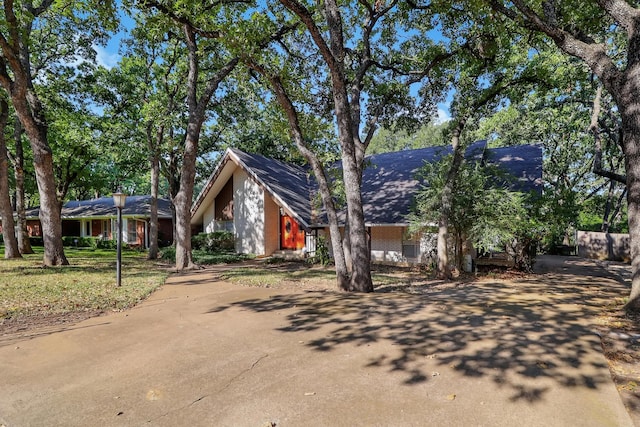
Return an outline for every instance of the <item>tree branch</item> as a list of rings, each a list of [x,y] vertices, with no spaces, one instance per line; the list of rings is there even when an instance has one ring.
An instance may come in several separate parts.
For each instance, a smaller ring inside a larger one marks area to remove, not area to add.
[[[571,55],[579,58],[586,62],[592,70],[604,83],[610,93],[617,93],[621,73],[613,61],[607,54],[605,44],[585,41],[584,37],[577,37],[541,17],[522,0],[511,0],[521,15],[504,6],[503,1],[490,0],[490,7],[517,22],[523,20],[530,27],[542,32],[550,37],[562,50]],[[618,0],[601,0],[605,1],[620,1]]]
[[[616,21],[627,31],[627,34],[632,35],[638,30],[637,26],[637,22],[640,18],[640,10],[633,7],[627,2],[623,0],[596,0],[599,5]]]
[[[602,85],[599,85],[596,92],[593,103],[593,108],[589,130],[594,136],[595,148],[595,152],[593,166],[593,173],[626,185],[627,181],[626,176],[618,174],[612,171],[604,170],[602,166],[602,151],[600,135],[598,123],[598,119],[601,109]]]
[[[43,0],[39,7],[34,8],[32,2],[25,2],[26,4],[27,9],[34,17],[38,17],[53,4],[54,0]]]
[[[140,3],[141,7],[152,8],[156,9],[170,18],[178,24],[187,25],[191,27],[193,32],[198,34],[204,37],[214,39],[222,37],[222,31],[209,31],[198,27],[191,22],[188,18],[179,15],[175,13],[167,7],[161,3],[155,0],[142,0]]]
[[[327,44],[315,22],[309,10],[296,0],[280,0],[280,3],[299,17],[302,22],[309,31],[312,38],[318,47],[321,54],[327,63],[330,69],[337,67],[337,58],[335,58],[333,53]]]

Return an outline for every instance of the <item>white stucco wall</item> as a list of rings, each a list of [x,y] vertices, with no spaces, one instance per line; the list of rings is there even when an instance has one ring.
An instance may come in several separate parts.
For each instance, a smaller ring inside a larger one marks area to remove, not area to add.
[[[433,239],[434,235],[430,234],[423,234],[417,241],[419,251],[416,258],[404,258],[402,254],[403,235],[406,228],[398,226],[375,226],[371,228],[371,258],[372,262],[385,263],[417,264],[430,262],[429,255],[435,244]],[[330,252],[332,255],[332,250],[329,232],[330,231],[326,228],[319,231],[319,236],[324,236]],[[341,232],[345,231],[341,228]]]
[[[215,198],[209,206],[208,206],[203,215],[203,231],[206,233],[211,233],[215,231]]]
[[[260,186],[256,183],[242,170],[238,168],[233,174],[234,220],[234,224],[236,235],[236,251],[243,253],[250,253],[258,255],[265,255],[264,234],[264,192]]]

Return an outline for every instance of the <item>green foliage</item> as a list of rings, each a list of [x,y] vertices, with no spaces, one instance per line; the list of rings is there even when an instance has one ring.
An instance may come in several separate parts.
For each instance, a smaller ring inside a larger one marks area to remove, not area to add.
[[[93,248],[97,248],[97,238],[93,237],[68,236],[67,236],[62,237],[63,242],[63,246],[68,247]]]
[[[35,236],[33,237],[29,237],[30,242],[31,246],[39,247],[43,247],[44,245],[43,238],[41,237]]]
[[[538,240],[539,224],[534,215],[529,195],[509,190],[511,178],[495,167],[491,166],[482,166],[478,163],[463,163],[453,189],[453,201],[449,224],[453,235],[457,242],[456,247],[461,247],[464,240],[469,239],[479,251],[502,251],[506,249],[515,256],[520,268],[527,270],[531,267],[530,250]],[[423,182],[423,186],[416,196],[414,212],[410,216],[410,232],[424,231],[439,221],[441,194],[453,156],[449,156],[438,162],[425,165],[420,172],[419,178]]]
[[[102,239],[96,239],[96,249],[98,249],[113,250],[117,248],[117,240],[113,239],[114,240]]]
[[[201,265],[208,265],[228,263],[236,263],[251,259],[251,256],[243,254],[239,254],[225,250],[221,251],[212,252],[205,249],[194,249],[192,252],[192,256],[194,263]],[[160,259],[171,262],[175,261],[175,246],[170,246],[162,249],[160,253]]]
[[[212,253],[208,251],[198,250],[194,250],[192,253],[193,259],[196,264],[205,265],[221,264],[238,263],[246,260],[251,259],[251,256],[244,254],[239,254],[231,252],[226,252]]]
[[[318,236],[316,240],[316,249],[315,254],[308,260],[312,263],[316,263],[325,266],[329,265],[331,262],[331,258],[328,245],[325,236]]]
[[[411,133],[405,130],[392,128],[393,129],[382,128],[378,130],[372,139],[367,151],[368,154],[375,154],[389,152],[394,152],[409,149],[417,149],[421,148],[445,145],[447,143],[444,137],[444,131],[446,128],[446,124],[434,124],[430,123],[422,126],[416,133]]]
[[[216,231],[218,232],[206,233],[200,233],[192,237],[192,249],[197,250],[202,250],[213,253],[233,251],[235,248],[235,239],[233,233],[226,231]]]
[[[194,263],[204,265],[227,263],[237,263],[251,258],[247,255],[234,253],[235,241],[233,233],[226,231],[220,231],[211,233],[202,233],[192,236],[192,256]],[[174,261],[176,251],[175,246],[169,246],[161,249],[160,258],[167,261]]]
[[[63,236],[63,246],[70,247],[98,249],[111,250],[116,249],[117,245],[117,241],[115,239],[113,240],[104,239],[97,237]]]
[[[176,252],[175,247],[176,246],[168,246],[163,248],[160,252],[160,259],[167,261],[175,261]]]

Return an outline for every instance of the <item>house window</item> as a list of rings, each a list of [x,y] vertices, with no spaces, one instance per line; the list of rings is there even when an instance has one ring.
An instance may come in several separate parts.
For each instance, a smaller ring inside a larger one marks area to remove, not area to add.
[[[214,231],[225,231],[234,232],[234,224],[233,220],[228,220],[230,221],[215,221],[214,227]]]
[[[127,240],[126,238],[127,243],[132,244],[138,243],[137,242],[137,234],[136,221],[132,219],[127,221]]]
[[[108,239],[109,237],[109,221],[105,221],[102,221],[102,238],[104,239]]]
[[[84,236],[91,236],[91,221],[86,221],[85,224],[85,231]]]
[[[405,258],[419,258],[419,241],[417,235],[409,233],[408,231],[403,232],[402,249],[402,256]]]

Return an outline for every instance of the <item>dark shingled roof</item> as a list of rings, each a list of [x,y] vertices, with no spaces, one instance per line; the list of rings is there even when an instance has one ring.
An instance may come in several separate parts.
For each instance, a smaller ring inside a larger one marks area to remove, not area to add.
[[[425,163],[436,162],[452,152],[451,146],[441,146],[373,155],[366,158],[366,166],[363,176],[362,188],[363,206],[366,224],[406,224],[416,191],[421,187],[416,177],[417,172]],[[229,149],[243,169],[284,207],[289,209],[303,227],[321,226],[327,222],[324,215],[312,215],[312,200],[317,191],[317,184],[307,168],[290,164],[255,154],[248,154],[236,149]],[[542,151],[540,146],[524,145],[491,149],[486,148],[486,141],[482,140],[470,145],[465,152],[465,157],[469,160],[485,161],[498,166],[517,178],[511,185],[512,189],[525,192],[532,191],[540,192],[542,188]],[[339,219],[344,221],[344,212]]]
[[[515,181],[511,183],[511,189],[523,192],[534,192],[541,193],[542,189],[543,159],[541,145],[517,145],[506,147],[488,149],[485,155],[487,163],[496,165],[512,177]]]
[[[257,154],[248,154],[236,149],[230,149],[243,165],[243,169],[257,181],[264,186],[271,195],[280,200],[291,210],[294,217],[305,226],[310,225],[312,220],[311,199],[313,192],[313,186],[307,169],[303,167],[268,158]]]
[[[418,170],[427,163],[437,162],[452,152],[451,146],[438,146],[419,149],[380,154],[368,156],[365,161],[368,164],[363,174],[362,191],[364,213],[366,224],[399,224],[407,222],[406,217],[409,213],[415,194],[420,185],[416,177]],[[467,148],[465,155],[466,159],[476,158],[481,159],[486,146],[486,141],[478,141]]]
[[[69,201],[63,205],[61,213],[63,219],[67,219],[97,217],[113,217],[118,214],[114,206],[113,197],[102,197],[96,199],[81,201]],[[151,196],[147,195],[139,196],[128,196],[122,212],[123,216],[137,216],[146,217],[150,216],[150,204]],[[170,200],[165,199],[158,199],[158,216],[161,218],[171,218],[172,216]],[[26,211],[27,217],[39,217],[39,208],[33,208]]]

